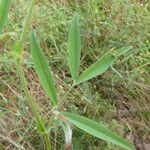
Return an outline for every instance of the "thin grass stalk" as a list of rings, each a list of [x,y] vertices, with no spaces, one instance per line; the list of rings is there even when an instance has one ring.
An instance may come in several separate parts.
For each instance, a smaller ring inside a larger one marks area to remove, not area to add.
[[[49,133],[44,133],[43,136],[43,138],[47,148],[47,150],[51,150],[51,147],[50,138],[48,134]]]
[[[23,67],[20,60],[18,58],[16,61],[16,65],[18,73],[21,83],[21,85],[24,91],[27,98],[29,104],[35,116],[38,117],[38,116],[37,113],[38,115],[36,108],[37,108],[34,103],[33,97],[31,96],[28,90],[28,88],[26,82],[25,75],[24,74]]]
[[[36,123],[38,127],[39,125],[40,129],[39,128],[40,132],[40,133],[43,137],[45,143],[47,147],[47,150],[51,150],[51,147],[50,138],[47,132],[46,133],[46,129],[45,124],[43,120],[41,120],[41,118],[37,110],[37,106],[35,102],[33,95],[32,97],[28,89],[26,82],[26,80],[24,72],[23,67],[19,59],[16,60],[16,65],[19,78],[20,78],[22,89],[23,89],[25,94],[27,98],[28,103],[33,113],[33,114],[35,117]]]
[[[28,89],[28,88],[25,76],[23,67],[21,61],[21,57],[17,57],[19,58],[15,58],[16,67],[17,69],[18,75],[20,79],[22,88],[23,89],[25,94],[27,98],[27,101],[35,118],[36,124],[39,132],[43,138],[44,140],[44,142],[46,146],[47,150],[51,150],[51,146],[49,134],[45,131],[47,131],[44,120],[42,118],[38,112],[34,97],[31,95]],[[28,27],[32,13],[33,8],[34,4],[34,0],[31,3],[27,17],[24,23],[24,26],[22,31],[21,36],[19,41],[21,42],[21,46],[19,52],[20,50],[20,55],[21,55],[23,47],[22,44],[24,42],[27,29],[28,29]]]

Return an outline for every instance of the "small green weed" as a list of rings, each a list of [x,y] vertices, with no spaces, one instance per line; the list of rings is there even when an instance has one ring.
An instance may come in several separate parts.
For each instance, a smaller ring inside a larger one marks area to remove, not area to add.
[[[58,100],[56,94],[55,86],[52,77],[51,71],[48,71],[49,69],[47,62],[42,53],[42,51],[36,39],[35,33],[33,32],[32,32],[30,40],[31,50],[35,66],[35,69],[38,75],[42,85],[50,99],[54,107],[53,109],[54,109],[53,113],[56,117],[56,122],[57,120],[62,127],[63,127],[65,135],[66,143],[65,149],[73,149],[71,148],[72,138],[72,131],[69,122],[70,122],[86,132],[94,136],[105,140],[114,144],[116,144],[127,149],[132,150],[134,149],[134,146],[130,144],[120,137],[102,125],[95,122],[82,116],[77,115],[77,114],[66,112],[62,112],[58,110],[59,106]],[[82,74],[78,76],[78,74],[80,63],[81,47],[81,43],[79,27],[79,22],[78,15],[75,15],[72,22],[69,33],[68,42],[69,47],[68,50],[68,57],[70,69],[73,81],[72,89],[74,85],[76,85],[94,77],[105,72],[112,64],[117,58],[119,56],[131,48],[131,47],[122,48],[116,51],[106,54],[103,58],[99,60],[88,68]]]
[[[0,42],[0,120],[0,148],[14,149],[15,147],[19,149],[64,149],[64,138],[66,142],[65,148],[71,148],[71,143],[73,143],[72,149],[79,150],[85,149],[94,150],[104,149],[102,150],[122,149],[116,141],[108,142],[102,141],[106,140],[99,129],[99,125],[103,130],[103,125],[112,133],[108,128],[135,144],[137,149],[144,149],[144,144],[149,142],[149,103],[150,97],[149,74],[150,76],[149,63],[150,56],[149,49],[149,13],[149,2],[137,1],[108,0],[62,1],[37,0],[34,6],[34,12],[32,9],[33,5],[29,8],[30,1],[23,1],[17,0],[10,2],[11,1],[0,0],[0,25],[1,29]],[[37,37],[33,31],[29,44],[28,34],[32,14],[33,16],[32,26],[37,30],[40,37],[40,45],[38,42]],[[82,21],[80,26],[77,13],[72,21],[67,42],[67,38],[68,26],[70,26],[70,18],[75,11],[79,13]],[[11,8],[8,25],[6,26],[9,7],[11,2]],[[32,59],[30,55],[29,46],[33,49],[37,48],[40,51],[31,51]],[[13,50],[14,60],[10,52],[12,48],[12,43],[14,43]],[[26,8],[29,12],[22,26],[22,22],[26,15]],[[34,67],[39,77],[40,83],[33,68]],[[52,66],[53,73],[49,70],[49,66]],[[39,63],[39,59],[43,59],[43,63]],[[82,39],[82,47],[81,45],[80,28]],[[73,124],[78,127],[73,129]],[[43,51],[47,58],[43,57]],[[40,85],[41,84],[45,92],[45,94]],[[100,140],[96,136],[104,140]],[[134,48],[130,47],[131,44]],[[63,136],[63,130],[65,135]]]

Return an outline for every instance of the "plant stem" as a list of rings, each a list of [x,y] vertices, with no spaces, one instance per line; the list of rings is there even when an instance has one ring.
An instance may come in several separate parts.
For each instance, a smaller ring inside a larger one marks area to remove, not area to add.
[[[31,95],[28,89],[28,88],[25,76],[23,67],[21,63],[21,57],[17,57],[19,58],[15,58],[16,66],[19,78],[20,78],[22,89],[23,89],[27,99],[27,101],[35,118],[35,120],[37,127],[38,130],[40,135],[43,137],[45,145],[46,145],[47,149],[47,150],[51,150],[51,146],[49,134],[47,132],[46,125],[45,127],[45,122],[41,115],[39,113],[37,109],[38,108],[35,102],[35,98]],[[32,12],[35,0],[32,0],[28,13],[27,17],[26,18],[24,23],[22,32],[19,40],[21,44],[21,47],[20,45],[19,50],[15,50],[17,53],[17,51],[21,52],[19,54],[20,56],[23,50],[23,43],[25,39],[26,32],[29,24]]]
[[[45,122],[44,124],[43,118],[42,120],[37,110],[37,106],[35,102],[33,101],[35,101],[33,95],[32,97],[28,89],[26,82],[25,73],[24,75],[23,67],[20,61],[20,59],[17,59],[16,62],[17,71],[21,82],[22,89],[23,89],[25,94],[27,98],[28,103],[35,117],[36,122],[39,132],[43,137],[45,143],[47,147],[47,150],[51,150],[51,145],[49,136],[47,132],[46,131]]]
[[[65,145],[64,150],[72,150],[72,130],[69,123],[65,122],[59,118],[57,118],[57,122],[62,128],[64,132],[65,138]]]
[[[51,146],[50,139],[49,135],[46,133],[43,134],[44,141],[47,147],[47,150],[51,150]]]
[[[21,85],[24,91],[27,98],[29,104],[33,112],[36,116],[37,117],[38,117],[37,114],[36,107],[34,102],[31,96],[28,91],[28,86],[27,88],[25,76],[23,71],[23,67],[19,59],[16,60],[16,65],[18,73],[19,76],[21,81]]]

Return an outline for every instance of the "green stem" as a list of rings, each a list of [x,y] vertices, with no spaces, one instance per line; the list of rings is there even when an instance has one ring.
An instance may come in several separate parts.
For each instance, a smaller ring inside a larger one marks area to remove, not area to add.
[[[35,102],[35,100],[34,98],[30,93],[28,89],[28,88],[25,76],[23,67],[21,63],[21,57],[20,57],[16,58],[15,57],[16,63],[16,64],[18,75],[20,79],[22,88],[23,89],[27,99],[27,101],[35,118],[35,123],[36,121],[37,128],[40,134],[43,138],[46,146],[47,148],[47,150],[51,150],[51,146],[49,134],[48,135],[47,130],[46,128],[44,119],[41,117],[37,109],[38,108]],[[23,48],[23,43],[25,39],[26,31],[27,31],[31,16],[35,0],[32,0],[28,13],[27,17],[26,18],[24,23],[22,32],[19,40],[19,44],[17,48],[16,46],[15,52],[19,52],[19,55],[22,56],[21,55]]]
[[[28,91],[28,86],[27,88],[25,76],[23,71],[23,67],[19,59],[16,60],[16,65],[18,73],[19,76],[21,81],[21,85],[24,91],[30,106],[31,106],[31,108],[33,112],[36,116],[37,117],[36,113],[37,115],[36,107],[31,96]]]
[[[44,133],[43,136],[45,143],[47,147],[47,150],[51,150],[51,146],[50,139],[49,135],[46,133]]]
[[[27,86],[26,81],[25,75],[23,69],[23,67],[20,61],[20,59],[17,59],[16,61],[16,65],[18,73],[21,83],[22,89],[23,89],[25,94],[27,98],[28,103],[35,117],[36,123],[39,131],[42,136],[43,134],[43,138],[47,147],[47,150],[51,150],[51,145],[49,136],[47,132],[46,133],[46,129],[45,124],[43,120],[40,116],[36,108],[37,108],[34,98],[31,96]]]

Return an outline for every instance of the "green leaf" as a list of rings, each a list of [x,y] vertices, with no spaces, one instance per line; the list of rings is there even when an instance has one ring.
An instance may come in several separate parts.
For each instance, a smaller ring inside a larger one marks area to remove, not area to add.
[[[79,19],[77,14],[75,14],[73,18],[71,26],[69,31],[68,40],[68,57],[69,65],[71,73],[73,79],[74,81],[77,77],[78,75],[78,72],[80,64],[81,48],[81,39],[80,34],[79,23]]]
[[[135,150],[134,146],[115,133],[105,127],[105,126],[94,121],[79,115],[74,114],[66,112],[63,112],[63,114],[68,120],[70,122],[75,125],[79,128],[88,133],[96,137],[112,143],[127,149],[130,150]]]
[[[11,0],[1,0],[0,7],[0,32],[1,34],[2,30],[6,24],[8,16],[9,7],[10,7]]]
[[[57,105],[57,98],[56,91],[54,83],[51,72],[49,69],[49,67],[40,47],[36,39],[34,32],[31,33],[30,41],[31,51],[35,67],[35,69],[42,85],[47,94],[51,101],[53,105]]]
[[[114,53],[109,53],[107,54],[103,57],[97,61],[88,68],[79,76],[75,82],[75,84],[78,84],[88,80],[101,74],[105,72],[114,62],[119,56],[123,54],[127,51],[133,47],[125,47],[120,49],[119,49],[113,52]]]

